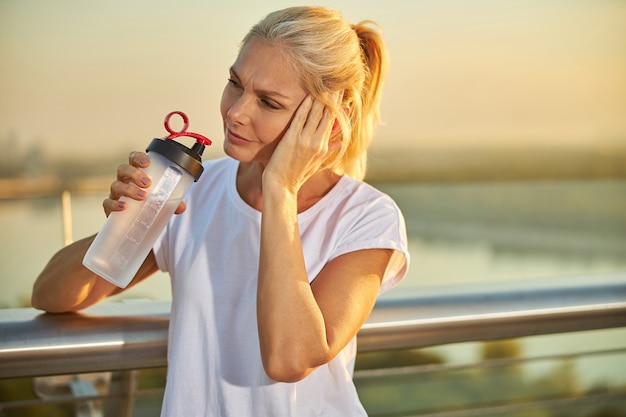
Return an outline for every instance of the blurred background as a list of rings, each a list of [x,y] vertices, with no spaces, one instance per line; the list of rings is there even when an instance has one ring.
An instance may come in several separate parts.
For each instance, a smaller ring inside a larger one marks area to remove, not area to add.
[[[426,286],[467,284],[512,280],[534,280],[626,270],[626,2],[615,0],[518,0],[362,1],[338,0],[319,3],[341,10],[349,21],[371,19],[381,24],[390,52],[391,66],[382,106],[383,125],[378,130],[371,150],[368,181],[394,197],[406,216],[412,262],[408,278],[389,294],[398,297]],[[172,110],[183,110],[190,118],[190,129],[209,136],[215,143],[205,153],[206,159],[223,156],[219,100],[240,40],[252,25],[271,10],[308,2],[275,0],[263,2],[154,1],[0,0],[0,308],[28,307],[32,283],[51,255],[69,238],[78,239],[98,231],[105,219],[100,208],[116,169],[131,150],[143,149],[153,137],[164,136],[163,117]],[[170,299],[168,277],[160,275],[117,298]],[[608,372],[622,384],[626,370],[622,359],[588,364],[583,374],[589,381]],[[589,334],[562,339],[525,339],[523,353],[544,352],[547,346],[589,342]],[[443,350],[450,361],[479,355],[474,348],[450,346]],[[624,331],[603,333],[602,344],[624,344]]]
[[[384,125],[379,128],[370,155],[368,180],[394,196],[407,216],[414,261],[406,286],[547,276],[626,268],[626,191],[626,3],[614,0],[540,1],[457,0],[404,2],[352,1],[325,1],[321,4],[340,9],[349,21],[373,20],[381,24],[390,51],[391,67],[382,107]],[[164,136],[163,117],[172,110],[183,110],[190,116],[190,130],[205,134],[215,142],[205,153],[206,159],[223,156],[219,100],[241,38],[256,21],[274,9],[306,2],[290,1],[219,3],[191,0],[174,3],[163,1],[0,1],[0,226],[3,231],[0,246],[1,307],[27,306],[32,282],[51,254],[63,244],[60,209],[61,191],[71,191],[72,237],[79,238],[96,232],[104,220],[100,208],[116,169],[131,150],[144,149],[152,138]],[[168,287],[152,284],[140,290],[150,297],[168,297]]]

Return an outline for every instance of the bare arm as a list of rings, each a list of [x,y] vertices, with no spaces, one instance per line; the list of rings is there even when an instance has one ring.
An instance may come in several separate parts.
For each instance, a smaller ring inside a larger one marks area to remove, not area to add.
[[[266,372],[273,379],[286,382],[301,380],[319,366],[331,361],[357,333],[368,316],[376,300],[384,272],[392,254],[391,250],[371,249],[352,252],[338,257],[329,262],[315,279],[309,284],[304,261],[297,223],[295,206],[281,198],[273,199],[264,193],[264,212],[262,221],[261,256],[257,301],[259,334],[262,358]]]
[[[300,380],[312,372],[315,368],[332,360],[356,334],[369,314],[377,297],[384,272],[392,254],[391,250],[376,249],[357,251],[342,255],[329,262],[309,285],[298,225],[298,194],[305,184],[312,184],[324,176],[322,165],[328,154],[340,144],[329,141],[333,122],[329,109],[307,97],[297,111],[286,134],[275,150],[263,173],[262,186],[262,202],[261,241],[257,303],[257,316],[261,355],[266,372],[272,379],[288,382]]]
[[[52,313],[56,313],[81,310],[94,304],[109,296],[117,294],[124,291],[93,273],[82,265],[82,259],[96,235],[83,239],[63,248],[53,256],[39,276],[34,284],[31,301],[33,307]],[[156,261],[152,251],[127,289],[146,278],[157,270]]]
[[[57,312],[77,311],[90,306],[109,296],[117,294],[125,290],[119,288],[93,273],[82,265],[82,259],[95,237],[95,235],[76,242],[58,251],[50,260],[35,282],[31,298],[32,307],[50,312]],[[146,199],[146,193],[141,189],[149,187],[150,179],[138,168],[147,167],[150,162],[148,156],[141,152],[132,152],[129,157],[129,163],[122,165],[118,168],[116,181],[112,182],[110,197],[104,200],[103,207],[107,216],[113,211],[122,211],[126,206],[118,200],[122,195],[138,200]],[[154,254],[151,251],[147,258],[132,281],[126,288],[129,288],[151,275],[158,270]],[[182,202],[175,213],[182,213],[185,208]]]

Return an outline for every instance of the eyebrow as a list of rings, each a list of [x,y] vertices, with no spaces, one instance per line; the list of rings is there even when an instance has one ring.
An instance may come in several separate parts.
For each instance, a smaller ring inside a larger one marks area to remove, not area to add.
[[[275,96],[280,97],[287,99],[289,99],[289,97],[277,91],[269,90],[255,89],[256,94],[260,96],[275,97]],[[237,72],[234,67],[231,66],[229,70],[229,71],[236,79],[240,81],[241,79],[237,73]]]

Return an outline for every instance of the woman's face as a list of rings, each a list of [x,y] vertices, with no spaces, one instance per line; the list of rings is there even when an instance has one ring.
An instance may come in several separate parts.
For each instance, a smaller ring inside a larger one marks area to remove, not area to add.
[[[226,154],[242,162],[256,162],[267,163],[273,152],[286,130],[297,108],[306,96],[305,90],[301,87],[292,63],[283,54],[279,46],[272,46],[261,40],[253,38],[244,45],[230,71],[229,79],[222,96],[221,111],[225,131],[224,150]]]

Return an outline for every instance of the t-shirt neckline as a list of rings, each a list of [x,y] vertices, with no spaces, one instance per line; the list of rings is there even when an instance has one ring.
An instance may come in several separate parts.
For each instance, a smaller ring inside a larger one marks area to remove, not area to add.
[[[231,163],[227,175],[228,176],[227,187],[229,196],[237,207],[248,214],[260,218],[261,212],[244,201],[237,190],[236,182],[238,169],[239,165],[239,161],[229,158]],[[328,202],[333,200],[335,195],[341,192],[342,189],[346,186],[348,179],[347,175],[342,175],[337,182],[320,200],[304,211],[298,214],[298,218],[303,220],[307,218],[323,208]]]

